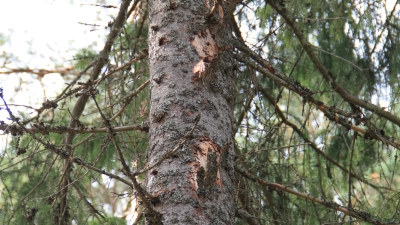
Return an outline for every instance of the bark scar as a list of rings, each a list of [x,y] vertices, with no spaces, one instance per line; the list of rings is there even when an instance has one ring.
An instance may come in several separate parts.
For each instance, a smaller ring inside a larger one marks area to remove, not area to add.
[[[201,31],[196,35],[194,37],[191,41],[191,43],[194,47],[200,58],[200,61],[195,65],[193,69],[193,73],[198,75],[199,78],[201,78],[205,75],[206,71],[210,66],[211,62],[218,58],[218,56],[220,49],[217,44],[215,40],[215,36],[212,31],[211,29],[207,28],[206,29]]]
[[[193,149],[196,160],[192,165],[193,170],[191,174],[190,181],[194,190],[199,194],[204,194],[207,196],[212,190],[216,183],[222,191],[221,168],[221,150],[224,149],[219,149],[217,144],[208,137],[204,136],[198,139],[197,139],[195,143],[191,145],[191,149]]]

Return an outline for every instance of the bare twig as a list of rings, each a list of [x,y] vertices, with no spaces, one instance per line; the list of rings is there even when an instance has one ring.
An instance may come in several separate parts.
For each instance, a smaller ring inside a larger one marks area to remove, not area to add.
[[[63,76],[71,72],[73,68],[69,67],[65,67],[67,68],[62,68],[50,70],[46,69],[41,69],[23,68],[12,68],[8,69],[5,71],[0,71],[0,74],[5,74],[22,73],[26,73],[35,74],[39,76],[39,78],[41,78],[46,75],[48,74],[57,73]]]
[[[286,22],[288,26],[292,29],[298,40],[315,66],[320,72],[325,81],[329,83],[334,91],[340,95],[344,100],[355,105],[362,107],[400,126],[400,117],[386,111],[380,107],[358,98],[350,93],[336,82],[332,73],[322,63],[314,52],[312,45],[308,42],[304,33],[297,25],[291,17],[285,8],[276,1],[271,0],[267,0],[267,3],[279,13]]]
[[[99,127],[77,128],[70,128],[62,126],[50,126],[43,124],[35,124],[34,123],[33,128],[27,128],[27,130],[31,133],[56,133],[60,134],[71,133],[77,134],[90,133],[106,133],[108,132],[106,127]],[[116,133],[121,132],[130,131],[134,130],[147,132],[149,128],[148,127],[148,122],[144,122],[140,124],[131,125],[127,126],[115,127],[114,130]],[[9,125],[5,124],[1,126],[0,125],[0,130],[7,131],[9,126]]]
[[[301,198],[317,203],[321,204],[325,206],[334,210],[339,211],[345,214],[373,224],[380,225],[396,225],[399,223],[389,222],[384,222],[378,219],[372,217],[369,213],[353,209],[346,207],[340,205],[335,202],[322,199],[314,197],[308,194],[305,194],[289,188],[281,184],[265,181],[267,180],[260,179],[254,176],[242,169],[236,166],[235,169],[238,173],[244,177],[253,181],[261,185],[265,185],[273,189],[278,189],[287,193],[289,193]]]
[[[366,130],[354,125],[349,122],[354,116],[352,113],[347,113],[339,110],[335,108],[329,106],[320,101],[316,100],[313,96],[314,93],[310,90],[303,86],[297,81],[286,76],[277,70],[275,69],[271,70],[267,68],[271,66],[261,57],[252,51],[245,45],[239,41],[235,41],[236,47],[243,52],[251,57],[255,61],[253,61],[242,55],[234,55],[235,59],[246,64],[274,81],[278,84],[300,95],[303,99],[305,101],[315,106],[318,110],[324,113],[324,116],[328,118],[328,119],[345,127],[346,129],[353,130],[372,139],[380,141],[387,145],[391,145],[400,151],[400,144],[381,134],[378,129],[370,129]],[[361,121],[358,122],[370,123],[364,118],[357,118]],[[260,85],[259,86],[260,82],[254,82],[254,84],[262,90],[263,89]],[[338,114],[343,116],[343,117],[336,115]]]
[[[85,204],[89,209],[90,213],[91,213],[96,216],[99,216],[104,219],[106,218],[89,202],[84,194],[79,188],[75,182],[70,181],[70,182],[78,194],[79,196]]]
[[[15,214],[24,202],[24,200],[35,192],[39,187],[47,178],[53,167],[55,162],[56,162],[57,156],[52,160],[52,161],[46,172],[43,175],[41,179],[26,195],[20,199],[18,203],[14,209],[13,212],[8,221],[8,224],[10,224],[12,219],[13,218]]]
[[[119,145],[117,140],[115,130],[114,132],[113,128],[110,123],[110,119],[109,121],[102,112],[99,106],[95,97],[95,91],[92,95],[92,98],[103,120],[104,125],[106,126],[109,134],[109,137],[112,141],[117,152],[119,159],[119,160],[122,165],[122,170],[125,175],[129,177],[135,190],[136,190],[138,195],[142,201],[144,206],[148,212],[154,215],[158,215],[159,217],[159,213],[155,211],[152,202],[156,202],[155,197],[151,196],[147,191],[142,188],[138,182],[137,183],[136,177],[131,171],[128,165],[127,164],[121,149]]]
[[[140,174],[144,173],[159,165],[161,162],[175,154],[178,150],[182,148],[185,143],[193,137],[193,132],[197,125],[201,117],[200,114],[195,118],[195,122],[191,130],[187,132],[184,136],[184,139],[172,150],[168,152],[157,160],[157,161],[148,166],[147,167],[134,172],[133,174],[136,176]]]
[[[129,6],[132,0],[124,0],[121,4],[119,12],[110,29],[110,32],[103,48],[96,58],[95,62],[92,69],[89,81],[93,81],[97,79],[102,69],[108,62],[108,57],[114,42],[126,20],[126,13]],[[66,217],[67,201],[68,190],[69,180],[69,174],[71,170],[71,162],[67,160],[64,161],[65,167],[65,171],[66,173],[63,178],[63,182],[62,187],[63,191],[61,196],[60,207],[60,212],[63,212],[60,216],[60,224],[62,223],[61,221],[68,221],[63,217]],[[69,124],[69,128],[73,128],[77,125],[76,122],[82,114],[90,95],[81,95],[77,101],[71,113],[71,118]],[[71,146],[75,134],[69,132],[64,139],[64,144],[66,147]]]
[[[236,216],[247,221],[250,225],[259,225],[263,224],[258,220],[260,220],[259,218],[250,214],[250,213],[243,209],[237,209],[236,212]]]
[[[132,93],[125,98],[124,103],[124,104],[120,110],[111,118],[110,117],[110,121],[112,121],[123,112],[128,105],[134,97],[150,83],[150,80],[146,80],[145,82]]]

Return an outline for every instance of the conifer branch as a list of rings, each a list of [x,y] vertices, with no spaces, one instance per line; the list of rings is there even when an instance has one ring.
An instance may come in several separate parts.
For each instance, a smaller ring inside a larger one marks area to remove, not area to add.
[[[359,106],[368,110],[400,126],[400,118],[392,113],[386,111],[380,107],[358,98],[359,97],[354,96],[336,82],[334,76],[331,71],[328,70],[319,59],[313,50],[313,46],[308,42],[304,33],[297,25],[287,11],[283,5],[277,1],[267,0],[267,3],[271,5],[282,17],[285,21],[287,25],[291,28],[300,43],[315,66],[320,72],[325,81],[329,83],[334,91],[340,95],[344,100],[352,104]]]
[[[273,190],[282,191],[296,196],[300,198],[314,202],[325,206],[334,210],[339,211],[349,216],[354,217],[366,222],[377,225],[398,225],[398,223],[392,222],[383,222],[378,218],[374,218],[370,213],[339,205],[335,202],[326,200],[311,196],[312,195],[302,193],[295,190],[287,187],[281,184],[270,182],[267,181],[254,176],[237,166],[234,167],[237,173],[248,179],[261,185],[267,186]]]
[[[303,101],[313,105],[319,110],[324,113],[325,117],[334,122],[341,125],[347,129],[355,131],[361,134],[367,139],[374,139],[382,142],[386,145],[389,145],[399,150],[400,150],[400,144],[396,142],[391,138],[386,136],[382,130],[375,128],[375,126],[371,124],[365,116],[360,114],[360,112],[345,112],[336,108],[329,106],[313,97],[314,92],[305,87],[298,81],[288,77],[275,69],[267,69],[271,66],[262,57],[256,54],[244,44],[237,40],[235,40],[235,47],[250,57],[255,61],[252,61],[243,55],[234,55],[235,59],[246,64],[277,83],[278,84],[300,95],[303,99]],[[358,126],[351,123],[351,119],[356,120],[356,123],[363,123],[367,125],[368,131]],[[262,90],[259,82],[254,82],[254,84]]]

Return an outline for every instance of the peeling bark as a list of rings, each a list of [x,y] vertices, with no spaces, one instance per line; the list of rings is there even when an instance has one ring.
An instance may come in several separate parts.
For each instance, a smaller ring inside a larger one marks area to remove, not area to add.
[[[154,203],[154,209],[162,215],[161,224],[233,224],[235,212],[233,150],[233,102],[235,94],[233,71],[233,60],[230,52],[231,28],[224,21],[231,13],[224,12],[224,5],[215,5],[205,1],[185,0],[167,1],[151,0],[149,4],[150,12],[149,50],[151,82],[150,121],[148,159],[148,164],[151,164],[170,151],[184,138],[185,133],[192,128],[197,114],[202,116],[193,133],[193,139],[189,141],[175,154],[147,173],[147,191],[158,198],[159,202]],[[196,69],[199,63],[205,66]],[[222,51],[219,46],[224,46]],[[147,217],[147,221],[153,220]]]

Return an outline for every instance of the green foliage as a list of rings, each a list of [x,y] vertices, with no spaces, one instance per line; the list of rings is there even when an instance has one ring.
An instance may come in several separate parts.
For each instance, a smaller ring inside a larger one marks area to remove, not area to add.
[[[357,202],[354,206],[367,212],[391,220],[380,210],[380,204],[391,199],[390,195],[384,195],[379,187],[386,182],[374,177],[378,174],[397,184],[394,174],[398,171],[397,158],[391,158],[396,150],[363,134],[356,134],[347,127],[342,127],[333,120],[323,119],[323,113],[317,110],[315,105],[308,105],[305,97],[283,88],[260,75],[258,79],[261,85],[272,96],[267,96],[256,88],[254,96],[244,84],[237,107],[238,113],[243,107],[243,100],[249,97],[253,99],[236,136],[238,144],[239,163],[251,173],[269,182],[276,182],[301,192],[346,205],[350,201]],[[392,28],[382,17],[390,15],[390,9],[385,16],[381,14],[384,6],[381,1],[282,1],[281,4],[312,46],[319,60],[331,73],[336,82],[354,96],[368,102],[382,98],[389,102],[391,113],[398,111],[399,92],[393,82],[397,82],[399,71],[398,60],[392,61],[399,58],[398,39],[399,12],[391,14]],[[355,116],[354,109],[349,106],[322,77],[315,64],[310,59],[290,27],[270,5],[260,1],[246,1],[247,10],[239,11],[250,15],[238,16],[239,24],[246,23],[258,36],[257,40],[249,43],[256,52],[284,74],[313,92],[312,97],[335,109],[342,110]],[[320,205],[288,196],[277,191],[270,193],[260,185],[248,183],[246,188],[247,197],[263,203],[264,208],[248,209],[253,212],[263,211],[262,216],[272,224],[320,224],[338,220],[336,212]],[[361,114],[368,119],[365,123],[359,123],[347,117],[348,123],[366,130],[380,129],[388,137],[397,136],[398,127],[364,109]],[[254,76],[257,72],[250,73],[254,68],[243,64],[239,72],[239,87],[246,78]],[[349,186],[353,187],[351,194],[352,201],[348,199]],[[399,212],[392,205],[391,216]],[[258,27],[251,27],[255,16]],[[357,175],[349,180],[349,171]],[[284,113],[283,119],[277,111]],[[378,192],[380,197],[373,198]],[[339,120],[341,115],[335,114]],[[309,145],[310,140],[315,146]]]
[[[275,81],[247,63],[237,63],[236,86],[238,92],[233,119],[236,123],[235,146],[235,166],[248,172],[254,179],[237,174],[237,208],[245,210],[264,224],[310,224],[349,223],[356,219],[339,212],[334,206],[338,204],[368,213],[380,220],[397,222],[399,213],[399,179],[398,150],[388,141],[397,142],[399,132],[398,125],[360,106],[350,105],[323,76],[294,34],[292,29],[272,6],[264,1],[250,0],[238,5],[235,20],[250,33],[240,35],[251,40],[247,43],[257,55],[265,59],[290,82],[290,88]],[[138,60],[130,64],[125,65],[146,50],[149,30],[147,5],[143,4],[136,12],[134,20],[125,24],[114,43],[105,68],[93,87],[96,91],[95,101],[90,97],[79,120],[69,118],[78,97],[83,95],[85,79],[81,79],[58,99],[58,107],[34,119],[34,123],[52,127],[67,127],[71,120],[78,124],[76,129],[86,131],[74,135],[73,146],[65,146],[66,132],[33,132],[35,136],[26,135],[15,137],[2,154],[0,162],[0,224],[53,224],[58,212],[66,161],[37,140],[53,145],[60,150],[73,148],[71,156],[99,169],[129,180],[123,172],[122,159],[133,170],[146,167],[147,132],[133,129],[121,132],[96,131],[108,122],[113,129],[144,124],[149,120],[149,86],[134,95],[136,90],[150,77],[147,59]],[[381,1],[306,1],[281,1],[297,28],[302,31],[317,57],[332,75],[332,79],[355,97],[365,102],[388,105],[385,109],[393,115],[398,115],[400,96],[398,80],[400,72],[399,10],[382,18],[384,6]],[[68,190],[68,212],[75,223],[92,225],[103,224],[113,225],[126,224],[125,220],[117,217],[128,211],[128,201],[136,199],[135,192],[121,182],[74,163],[72,171],[68,173],[74,183]],[[88,47],[75,53],[75,72],[84,70],[96,57],[97,53]],[[21,112],[21,121],[33,129],[30,112]],[[291,193],[288,189],[323,200],[325,204]],[[233,53],[254,63],[245,53],[233,48]],[[268,182],[284,185],[287,190],[267,186]],[[248,224],[247,218],[238,218],[235,224]],[[310,95],[298,94],[299,90],[310,90]],[[0,34],[0,46],[8,39]],[[322,112],[321,106],[329,107],[329,112]],[[379,135],[375,137],[368,133],[376,131]],[[94,213],[89,204],[99,211]],[[333,119],[323,113],[332,113]],[[138,176],[139,183],[144,177]],[[346,125],[340,124],[345,119]]]
[[[85,48],[78,51],[75,55],[74,60],[76,60],[75,63],[75,68],[78,70],[82,70],[86,68],[94,59],[96,55],[97,54],[93,51]]]
[[[4,34],[0,33],[0,46],[4,45],[8,40],[8,39]]]
[[[56,190],[54,184],[58,183],[59,171],[58,165],[54,165],[54,157],[49,153],[39,149],[37,149],[18,156],[10,160],[9,164],[13,164],[16,166],[1,169],[0,177],[2,184],[3,195],[1,197],[2,207],[6,213],[6,215],[13,215],[14,210],[15,212],[13,217],[1,217],[0,220],[5,225],[9,218],[13,224],[24,224],[31,219],[43,224],[49,224],[49,222],[51,211],[51,204],[48,200]],[[29,161],[25,159],[29,156]],[[20,197],[27,196],[24,198]]]
[[[329,157],[333,158],[337,161],[344,162],[346,162],[351,146],[351,140],[347,133],[343,132],[340,132],[332,138],[328,147],[327,148],[327,153]]]
[[[64,161],[61,157],[53,154],[49,149],[45,149],[27,134],[13,139],[0,166],[0,224],[55,224],[55,218],[59,217],[62,181],[65,172]],[[127,186],[101,176],[99,173],[88,170],[78,165],[74,165],[70,176],[74,184],[69,186],[68,203],[68,209],[69,219],[78,224],[106,224],[111,225],[126,224],[126,220],[112,216],[102,219],[94,216],[92,210],[87,207],[86,199],[101,214],[105,214],[106,207],[110,206],[117,207],[119,211],[126,210],[124,205],[133,193]],[[149,78],[147,59],[135,62],[108,78],[97,87],[99,94],[96,99],[104,116],[110,118],[120,110],[124,112],[111,121],[112,126],[121,127],[131,125],[139,125],[147,121],[148,109],[148,92],[147,88],[128,99],[131,94]],[[81,133],[75,136],[74,143],[81,143],[73,147],[73,156],[90,164],[102,170],[116,174],[126,179],[122,172],[121,159],[113,142],[106,131],[96,134]],[[110,62],[107,73],[123,65],[135,57],[147,46],[147,19],[126,24],[119,37],[115,42],[110,58]],[[132,170],[144,167],[147,144],[147,133],[140,131],[132,130],[122,133],[117,133],[116,137],[122,156]],[[76,95],[71,95],[58,103],[59,107],[52,112],[54,117],[48,116],[39,116],[34,126],[57,127],[65,127],[69,124],[70,115]],[[78,124],[78,129],[104,127],[104,123],[94,102],[90,101],[87,105],[85,115],[80,118]],[[83,71],[95,58],[98,54],[89,48],[78,50],[74,57],[75,71]],[[45,132],[41,134],[36,134],[36,138],[53,145],[60,150],[64,150],[64,141],[66,133]],[[121,198],[115,206],[115,196],[119,193],[123,193]],[[31,115],[25,114],[23,119],[27,120]],[[21,154],[21,149],[27,150]],[[110,191],[114,194],[104,194]]]
[[[91,221],[90,220],[89,225],[125,225],[126,223],[127,222],[123,219],[116,217],[108,217],[104,220],[100,221]]]

